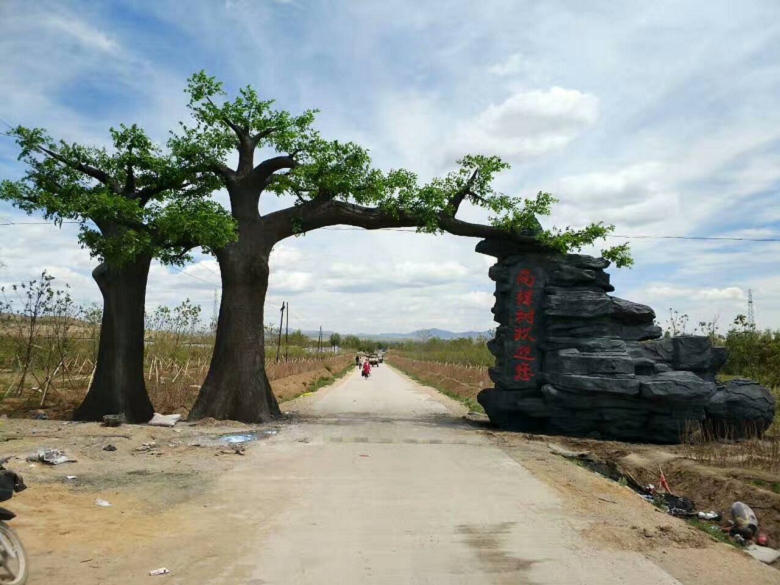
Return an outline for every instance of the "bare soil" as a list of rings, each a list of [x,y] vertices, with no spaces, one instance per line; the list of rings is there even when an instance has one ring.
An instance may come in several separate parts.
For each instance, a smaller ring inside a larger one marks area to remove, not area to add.
[[[640,498],[636,492],[551,452],[548,445],[553,443],[575,451],[588,451],[607,461],[616,462],[640,481],[658,484],[660,463],[674,493],[692,498],[698,509],[727,511],[733,501],[740,500],[754,507],[763,531],[770,535],[770,546],[780,546],[780,534],[775,526],[779,495],[764,490],[754,491],[750,486],[727,470],[705,469],[658,446],[642,445],[485,431],[503,450],[562,495],[573,521],[572,528],[581,532],[598,545],[610,549],[641,552],[686,585],[709,585],[732,583],[735,575],[748,576],[751,583],[778,583],[777,574],[735,547],[717,541],[714,537],[682,520],[671,516]]]
[[[29,488],[4,504],[18,515],[11,523],[19,533],[30,555],[35,571],[34,583],[53,583],[64,568],[73,574],[100,568],[104,562],[153,540],[179,537],[195,527],[194,507],[208,506],[208,495],[221,473],[232,467],[241,456],[225,445],[215,445],[214,440],[225,433],[240,433],[275,429],[206,420],[199,424],[179,423],[175,429],[130,425],[110,429],[96,423],[73,423],[6,419],[0,425],[0,454],[16,456],[6,466],[22,474]],[[26,457],[42,448],[59,448],[77,462],[54,466],[26,461]],[[110,507],[98,506],[97,500],[109,501]],[[116,451],[104,451],[109,444],[116,447]]]

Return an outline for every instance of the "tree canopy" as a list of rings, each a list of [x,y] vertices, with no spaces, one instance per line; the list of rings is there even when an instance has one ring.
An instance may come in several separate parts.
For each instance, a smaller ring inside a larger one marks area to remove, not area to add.
[[[251,86],[240,89],[234,100],[227,99],[222,83],[202,71],[190,77],[187,91],[195,125],[182,124],[180,132],[172,136],[170,148],[178,157],[220,176],[228,187],[241,185],[251,188],[257,197],[230,197],[233,216],[257,217],[259,196],[264,192],[294,196],[296,203],[292,208],[266,215],[274,220],[280,236],[296,235],[337,222],[372,228],[414,226],[421,232],[438,233],[445,231],[459,235],[478,237],[503,236],[536,243],[558,252],[578,251],[612,233],[614,226],[598,222],[579,228],[543,228],[537,218],[551,215],[556,199],[549,193],[541,192],[530,198],[514,197],[496,191],[493,185],[496,176],[509,168],[509,164],[496,156],[468,155],[457,161],[458,169],[422,185],[414,173],[403,169],[384,171],[373,167],[368,151],[355,143],[325,140],[313,126],[317,110],[308,110],[297,116],[274,108],[272,100],[262,100]],[[489,212],[489,225],[472,224],[455,218],[464,200]],[[633,264],[626,244],[603,248],[602,255],[620,267]],[[254,154],[259,149],[276,154],[255,166]],[[227,166],[228,155],[238,153],[238,163],[235,169]]]
[[[95,258],[119,266],[143,253],[155,257],[165,263],[180,264],[188,259],[188,251],[199,244],[208,249],[224,245],[235,237],[233,223],[226,211],[207,197],[220,185],[213,177],[159,147],[136,125],[121,125],[119,129],[110,129],[113,149],[52,140],[43,129],[18,127],[8,132],[20,147],[19,160],[26,164],[26,172],[21,180],[0,182],[0,197],[28,213],[40,211],[57,225],[69,219],[80,223],[79,241]]]

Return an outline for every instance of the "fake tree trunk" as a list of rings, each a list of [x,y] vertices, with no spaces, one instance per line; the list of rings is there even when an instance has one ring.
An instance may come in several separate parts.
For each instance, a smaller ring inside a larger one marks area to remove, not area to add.
[[[281,414],[266,374],[264,335],[264,305],[268,284],[270,247],[254,244],[256,238],[249,237],[250,228],[242,225],[242,238],[216,253],[222,275],[222,293],[214,351],[209,371],[190,415],[191,420],[209,417],[221,420],[230,419],[248,423],[265,422]]]
[[[152,418],[154,410],[146,390],[144,379],[144,327],[145,295],[151,260],[151,256],[141,256],[131,263],[116,268],[102,263],[93,272],[93,277],[99,286],[104,302],[96,369],[87,396],[74,414],[74,420],[89,421],[100,421],[106,414],[123,414],[128,422],[138,423],[147,422]]]

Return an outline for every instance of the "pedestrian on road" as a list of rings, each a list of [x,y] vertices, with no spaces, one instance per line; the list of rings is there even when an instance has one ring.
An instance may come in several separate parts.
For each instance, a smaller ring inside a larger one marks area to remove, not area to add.
[[[363,367],[362,374],[367,380],[369,378],[371,370],[371,366],[367,358],[363,363]]]
[[[356,354],[355,360],[356,366],[357,367],[359,368],[361,364],[360,363],[360,359],[359,355]]]

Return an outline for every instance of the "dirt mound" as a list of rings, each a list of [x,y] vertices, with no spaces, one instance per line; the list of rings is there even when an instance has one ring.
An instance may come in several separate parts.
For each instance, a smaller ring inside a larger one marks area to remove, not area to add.
[[[651,484],[658,485],[661,469],[675,494],[691,498],[697,510],[707,511],[712,510],[720,512],[727,516],[733,502],[740,501],[747,503],[757,514],[761,530],[770,537],[770,546],[780,547],[780,475],[762,470],[731,467],[718,467],[703,465],[677,452],[679,447],[662,448],[658,446],[597,441],[593,440],[556,438],[557,442],[580,451],[588,451],[604,461],[628,472],[642,485]]]

